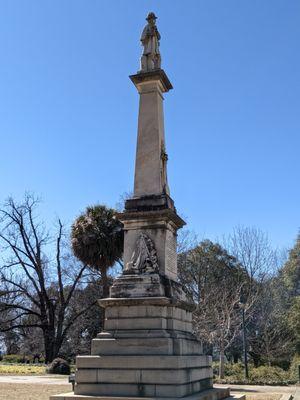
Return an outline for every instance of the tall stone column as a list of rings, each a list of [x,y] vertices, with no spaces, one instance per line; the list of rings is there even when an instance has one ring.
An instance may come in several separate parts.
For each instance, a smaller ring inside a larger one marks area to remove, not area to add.
[[[140,96],[139,105],[138,129],[134,189],[134,198],[146,196],[169,194],[166,166],[167,158],[165,142],[163,104],[163,94],[172,89],[172,86],[163,70],[137,74],[130,77],[137,89]]]
[[[108,299],[99,299],[99,305],[105,309],[105,318],[104,329],[92,342],[91,356],[78,356],[76,360],[76,381],[74,393],[67,395],[53,396],[51,400],[60,399],[89,399],[100,400],[118,397],[132,399],[136,397],[149,398],[179,398],[194,395],[190,400],[203,399],[208,400],[223,399],[229,396],[229,389],[212,389],[212,378],[211,357],[202,354],[202,346],[192,332],[192,316],[193,306],[188,300],[184,290],[177,280],[177,261],[176,246],[177,230],[183,226],[184,222],[178,215],[171,198],[167,181],[167,159],[164,130],[163,97],[172,87],[167,75],[161,68],[161,59],[159,51],[159,42],[160,36],[155,23],[156,18],[153,13],[149,13],[141,38],[143,49],[141,60],[141,70],[130,77],[139,94],[138,132],[133,197],[126,201],[124,212],[118,215],[124,226],[124,269],[122,274],[114,280]]]
[[[167,178],[167,163],[168,157],[166,151],[164,127],[163,100],[163,94],[168,92],[173,87],[163,69],[153,71],[141,72],[130,77],[137,89],[140,97],[139,102],[138,128],[134,188],[134,197],[126,202],[125,213],[118,215],[124,224],[125,237],[124,252],[124,258],[125,274],[133,268],[131,262],[139,235],[143,232],[152,240],[157,251],[159,270],[160,274],[174,280],[177,280],[176,231],[186,223],[177,215],[170,193]]]
[[[144,250],[138,247],[142,245],[142,237],[152,245],[157,257],[157,264],[155,268],[148,265],[148,273],[157,272],[160,276],[177,282],[177,276],[177,230],[186,223],[177,215],[173,200],[171,199],[167,179],[167,158],[164,129],[163,94],[168,92],[172,86],[165,72],[160,69],[154,71],[140,72],[130,77],[138,91],[140,97],[139,102],[138,129],[135,170],[134,191],[134,197],[126,201],[125,211],[118,216],[124,225],[124,275],[139,274],[145,269],[137,255]],[[114,288],[119,282],[113,285],[112,292],[115,293]],[[128,296],[132,295],[131,291]]]

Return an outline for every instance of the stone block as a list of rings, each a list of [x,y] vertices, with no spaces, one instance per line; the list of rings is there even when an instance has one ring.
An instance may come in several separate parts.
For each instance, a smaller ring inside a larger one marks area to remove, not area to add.
[[[229,388],[209,388],[211,389],[204,390],[185,397],[184,400],[221,400],[225,399],[238,398],[242,400],[246,400],[244,395],[240,396],[235,395],[234,397],[229,397],[230,393]],[[120,397],[112,396],[100,396],[94,395],[94,396],[74,394],[73,392],[71,393],[66,393],[58,395],[51,396],[49,400],[121,400]],[[141,400],[141,398],[135,397],[126,397],[122,396],[122,400]],[[150,400],[149,398],[145,400]],[[171,400],[170,398],[167,400]],[[158,398],[155,399],[158,400]]]
[[[78,383],[98,383],[98,369],[94,369],[88,368],[90,369],[82,369],[76,370],[75,375],[75,381]]]
[[[178,339],[174,339],[173,343],[174,345],[173,347],[174,355],[201,355],[202,353],[202,346],[200,342],[196,340]]]
[[[194,339],[162,337],[137,337],[133,336],[131,330],[122,332],[128,332],[128,337],[122,337],[107,339],[99,339],[97,338],[92,340],[92,347],[91,354],[94,355],[202,355],[202,346],[200,342]]]
[[[212,378],[212,372],[211,368],[206,368],[174,369],[169,370],[165,369],[161,370],[157,369],[113,369],[100,369],[79,369],[76,373],[76,383],[113,383],[117,384],[121,383],[130,384],[147,384],[162,385],[168,383],[168,385],[173,384],[177,385],[180,384],[185,384],[209,378]]]
[[[105,321],[105,329],[110,330],[116,330],[121,329],[121,330],[144,329],[167,329],[167,320],[164,318],[160,318],[125,318],[113,319],[109,319]]]
[[[110,289],[110,296],[113,298],[122,298],[159,297],[165,296],[165,288],[162,281],[161,277],[157,274],[145,274],[141,275],[122,275],[115,279],[113,284]]]
[[[171,338],[173,334],[176,334],[176,338],[178,335],[182,335],[187,334],[179,331],[173,332],[163,329],[151,329],[153,330],[145,329],[122,330],[121,329],[115,330],[116,329],[108,331],[107,330],[106,334],[109,333],[109,339],[110,338],[120,339],[125,338],[131,338],[142,339],[144,340],[150,338]],[[104,336],[103,337],[101,333],[97,335],[97,338],[101,339],[102,338],[108,338],[108,337]]]
[[[167,319],[167,329],[170,330],[177,330],[185,332],[192,332],[192,323],[190,322],[182,321],[177,319],[173,319],[169,318],[171,319]]]
[[[92,344],[91,355],[101,355],[112,354],[119,355],[130,354],[134,355],[161,354],[173,354],[173,340],[168,338],[147,338],[147,340],[138,338],[127,338],[122,339],[93,339]]]
[[[228,388],[210,388],[212,389],[205,390],[185,397],[184,400],[221,400],[226,399],[238,398],[242,400],[245,400],[245,396],[242,395],[230,397],[230,392]],[[51,396],[49,400],[121,400],[120,397],[106,396],[101,396],[93,395],[95,396],[81,395],[77,395],[73,393],[66,393],[58,395]],[[135,397],[123,397],[122,395],[122,400],[141,400],[141,398]],[[149,398],[146,400],[150,400]],[[170,398],[167,400],[171,400]]]
[[[207,389],[212,387],[212,379],[205,379],[203,380],[183,385],[173,384],[167,384],[163,385],[159,384],[127,384],[123,383],[115,384],[106,383],[96,384],[75,384],[75,394],[83,395],[116,396],[124,397],[122,396],[145,397],[173,397],[177,398],[189,395],[198,391]]]
[[[100,299],[97,301],[102,308],[127,306],[131,307],[144,305],[145,306],[167,306],[171,308],[179,308],[191,312],[194,310],[195,306],[188,301],[182,296],[180,294],[176,297],[168,297],[164,296],[154,297],[150,296],[146,297],[139,297],[135,298],[129,297],[124,297]],[[171,290],[171,286],[174,286],[174,291],[181,291],[175,288],[180,284],[170,280],[164,281],[165,286],[169,286],[169,290]]]
[[[212,362],[211,356],[202,355],[196,356],[192,356],[156,355],[142,356],[144,355],[119,355],[117,356],[105,355],[103,356],[77,356],[76,361],[76,367],[79,369],[97,369],[101,368],[116,369],[147,369],[145,368],[154,369],[170,369],[193,368],[198,368],[211,366]]]
[[[111,330],[122,329],[126,330],[131,329],[160,329],[177,330],[187,332],[192,332],[192,314],[183,309],[173,306],[138,305],[140,306],[132,305],[134,306],[116,306],[107,307],[105,313],[106,318],[105,323],[105,330]]]
[[[168,306],[152,305],[134,305],[130,306],[113,306],[105,308],[105,316],[107,319],[116,318],[133,318],[142,317],[140,318],[147,317],[158,317],[171,318],[167,314],[168,310]],[[174,306],[169,308],[175,308]]]

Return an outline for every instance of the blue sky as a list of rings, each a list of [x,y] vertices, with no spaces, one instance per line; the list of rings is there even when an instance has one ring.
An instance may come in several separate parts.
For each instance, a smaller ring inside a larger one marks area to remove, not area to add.
[[[138,71],[140,51],[139,37],[149,10],[158,14],[158,25],[161,35],[162,65],[175,88],[165,96],[165,127],[169,157],[168,170],[171,193],[179,212],[185,216],[189,228],[203,237],[214,239],[228,233],[237,225],[256,226],[267,232],[274,246],[290,246],[297,235],[300,224],[299,150],[300,146],[300,2],[296,0],[191,0],[187,1],[169,0],[152,1],[140,0],[48,0],[0,0],[0,202],[10,194],[19,200],[25,191],[31,191],[43,197],[41,214],[51,226],[57,216],[69,223],[88,205],[99,202],[114,206],[122,193],[132,190],[137,125],[138,95],[128,76]]]

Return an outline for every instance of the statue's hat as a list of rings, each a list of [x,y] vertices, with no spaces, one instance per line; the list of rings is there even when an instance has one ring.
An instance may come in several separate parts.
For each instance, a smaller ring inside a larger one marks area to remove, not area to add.
[[[146,19],[147,21],[155,19],[154,20],[158,19],[157,18],[153,12],[149,12]]]

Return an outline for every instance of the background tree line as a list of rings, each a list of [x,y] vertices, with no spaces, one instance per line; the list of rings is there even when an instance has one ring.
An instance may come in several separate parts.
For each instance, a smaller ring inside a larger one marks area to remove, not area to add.
[[[91,340],[101,329],[103,316],[96,299],[106,296],[113,276],[121,267],[123,236],[121,223],[117,219],[114,210],[101,205],[87,208],[85,212],[76,219],[70,231],[58,220],[56,227],[49,232],[38,217],[38,201],[33,195],[27,195],[21,204],[9,199],[1,210],[0,249],[1,253],[0,274],[0,336],[2,347],[7,353],[17,353],[29,355],[43,354],[47,363],[59,355],[71,359],[77,354],[89,353]],[[300,236],[289,253],[273,249],[266,235],[257,228],[238,227],[233,230],[232,234],[216,243],[209,240],[199,241],[186,231],[181,232],[178,247],[179,279],[196,307],[194,314],[194,332],[204,343],[205,352],[218,355],[220,362],[220,377],[224,375],[224,363],[226,359],[235,362],[243,358],[241,310],[244,309],[247,335],[247,353],[253,366],[268,365],[278,365],[287,369],[294,357],[299,357],[300,350]]]

